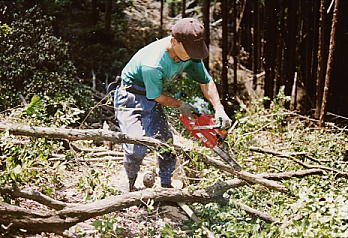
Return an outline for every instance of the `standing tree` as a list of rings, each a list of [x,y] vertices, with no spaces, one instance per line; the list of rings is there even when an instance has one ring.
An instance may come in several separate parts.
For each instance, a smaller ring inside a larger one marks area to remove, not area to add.
[[[264,95],[265,96],[272,100],[274,96],[274,91],[275,69],[275,50],[274,50],[276,43],[277,15],[277,7],[275,1],[266,1],[265,4],[265,66],[264,64],[265,72]],[[270,105],[270,101],[265,101],[265,106],[267,109]]]
[[[329,93],[331,79],[334,61],[335,56],[336,52],[336,45],[337,31],[337,27],[339,19],[339,14],[340,0],[335,0],[335,5],[333,15],[331,32],[330,37],[330,44],[328,60],[327,68],[326,72],[324,89],[322,103],[320,115],[319,120],[319,126],[323,126],[324,124],[324,118],[326,114],[327,109],[327,105]]]
[[[228,23],[228,11],[229,13],[228,6],[228,0],[222,0],[222,6],[221,4],[222,10],[222,79],[221,77],[222,83],[222,102],[225,104],[227,102],[228,94]]]
[[[160,34],[162,38],[163,36],[163,16],[164,4],[164,0],[160,0]]]
[[[286,21],[287,27],[288,29],[286,38],[285,63],[285,95],[291,95],[293,85],[294,81],[294,77],[296,68],[296,58],[297,36],[297,16],[298,4],[298,0],[290,0],[292,1],[287,1],[288,6],[287,23]]]
[[[112,7],[112,0],[106,0],[105,3],[105,29],[106,31],[110,31],[111,27],[111,23]]]
[[[204,35],[206,44],[208,48],[208,52],[209,51],[210,39],[210,0],[204,0],[203,3],[203,22],[205,30]],[[205,60],[204,58],[204,63],[208,71],[209,71],[209,54],[208,56]]]
[[[322,100],[323,98],[324,82],[325,60],[325,49],[324,51],[326,41],[325,39],[325,35],[326,13],[326,9],[325,4],[326,6],[325,0],[321,0],[320,9],[319,31],[319,35],[318,52],[317,56],[318,60],[317,65],[316,88],[316,104],[314,117],[318,119],[321,113]]]
[[[253,86],[255,90],[257,86],[257,75],[259,68],[259,45],[260,47],[259,41],[260,43],[259,34],[259,2],[260,1],[256,0],[254,2],[253,8],[254,12],[253,17],[253,52],[252,57],[253,81]]]
[[[182,0],[182,18],[185,18],[186,16],[186,0]]]

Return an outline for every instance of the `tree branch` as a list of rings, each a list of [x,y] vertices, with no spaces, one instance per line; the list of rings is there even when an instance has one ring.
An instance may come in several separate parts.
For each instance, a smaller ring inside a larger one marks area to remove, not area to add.
[[[50,211],[42,213],[0,202],[0,223],[6,226],[11,225],[8,229],[25,229],[30,233],[47,232],[51,232],[59,234],[63,234],[64,230],[78,223],[94,217],[110,213],[130,206],[142,204],[144,200],[152,199],[155,201],[169,201],[193,203],[194,202],[206,203],[219,201],[219,198],[229,189],[247,185],[246,181],[239,179],[234,179],[217,183],[205,189],[193,189],[189,187],[184,189],[146,189],[141,191],[133,192],[117,196],[112,196],[105,199],[86,204],[75,204],[66,206],[59,211]],[[302,177],[319,173],[321,170],[305,170],[276,174],[258,174],[259,177],[275,178],[279,180],[284,179],[290,179],[293,177]],[[255,215],[270,222],[276,221],[266,214],[258,213],[256,210],[237,202],[237,205]],[[24,193],[13,193],[19,196],[25,196],[30,199],[34,198],[28,196]],[[38,203],[41,200],[37,199]]]

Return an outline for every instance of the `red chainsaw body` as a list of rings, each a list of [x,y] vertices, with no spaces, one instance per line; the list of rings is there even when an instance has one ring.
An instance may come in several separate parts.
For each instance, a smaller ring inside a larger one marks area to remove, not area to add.
[[[195,129],[195,127],[213,126],[217,124],[216,123],[214,116],[211,115],[201,114],[200,115],[194,114],[196,120],[192,120],[182,114],[181,113],[180,119],[184,125],[194,137],[198,139],[201,143],[207,147],[212,149],[220,143],[227,135],[227,131],[225,130],[221,130],[217,128],[213,129],[205,129],[201,128],[199,129]]]

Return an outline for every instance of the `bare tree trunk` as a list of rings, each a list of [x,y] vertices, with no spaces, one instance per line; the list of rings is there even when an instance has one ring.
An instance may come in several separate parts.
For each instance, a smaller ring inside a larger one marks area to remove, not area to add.
[[[158,140],[151,137],[134,137],[130,135],[126,135],[120,132],[106,131],[102,129],[67,129],[57,128],[41,127],[37,127],[15,124],[8,124],[0,123],[0,131],[4,131],[8,130],[10,133],[18,135],[31,136],[42,137],[56,139],[67,139],[72,141],[77,140],[88,140],[107,141],[111,141],[115,143],[127,143],[142,144],[155,147],[159,146],[163,146],[168,147],[168,145]]]
[[[318,60],[317,68],[316,87],[316,104],[314,116],[318,120],[321,113],[321,109],[323,96],[324,84],[324,72],[325,68],[324,64],[325,60],[325,52],[324,48],[325,42],[325,34],[326,14],[326,5],[325,0],[321,0],[320,9],[319,31],[319,37],[318,52],[317,56]]]
[[[296,52],[297,40],[296,42],[297,34],[297,19],[298,1],[300,0],[290,0],[292,1],[287,1],[288,5],[288,12],[287,19],[288,33],[286,37],[286,49],[285,54],[286,66],[285,91],[285,95],[286,95],[290,96],[291,94],[294,76],[294,75],[296,68]]]
[[[274,96],[274,91],[275,69],[274,70],[275,62],[275,53],[276,37],[277,15],[277,10],[276,6],[275,1],[271,0],[272,1],[266,1],[265,6],[265,42],[266,40],[265,47],[265,71],[264,96],[267,96],[272,101]],[[264,105],[267,109],[270,105],[270,101],[265,101]]]
[[[90,18],[93,25],[97,24],[99,16],[97,6],[97,0],[92,0],[91,5],[92,9],[91,14],[91,18]]]
[[[337,27],[339,19],[339,14],[340,0],[335,0],[335,5],[333,15],[331,32],[330,37],[330,46],[329,50],[328,63],[326,72],[324,89],[321,110],[319,118],[319,126],[323,126],[324,124],[325,117],[327,110],[327,105],[331,80],[334,61],[334,60],[336,53],[336,45],[337,31]]]
[[[112,0],[106,0],[105,3],[105,29],[106,31],[110,31],[111,27],[111,23],[112,7]]]
[[[182,0],[182,18],[185,18],[186,16],[186,0]]]
[[[163,36],[163,14],[164,4],[164,0],[161,0],[160,3],[160,32],[162,38]]]
[[[285,9],[284,2],[281,2],[283,3],[279,5],[279,21],[280,21],[279,25],[277,29],[277,43],[276,41],[277,47],[276,57],[275,74],[275,81],[274,92],[279,92],[281,86],[285,84],[284,81],[284,67],[285,69],[284,62],[284,51],[285,42],[284,38],[285,32],[285,22],[284,18],[285,14]]]
[[[209,51],[210,41],[210,0],[204,0],[203,3],[203,22],[205,30],[204,35],[206,44],[208,48],[208,52]],[[204,61],[205,66],[209,73],[209,54],[208,56]]]
[[[233,87],[235,88],[237,87],[238,69],[238,62],[239,48],[237,51],[239,39],[237,31],[237,4],[234,0],[232,3],[232,17],[233,21],[232,34],[232,48],[233,66]]]
[[[260,1],[256,0],[254,2],[254,9],[253,24],[254,22],[253,31],[253,51],[252,58],[253,80],[253,88],[256,89],[257,87],[257,76],[259,69],[259,24],[259,2]]]
[[[222,84],[222,102],[226,107],[226,103],[228,98],[228,58],[228,13],[228,0],[222,0],[222,51],[222,78],[221,76]]]

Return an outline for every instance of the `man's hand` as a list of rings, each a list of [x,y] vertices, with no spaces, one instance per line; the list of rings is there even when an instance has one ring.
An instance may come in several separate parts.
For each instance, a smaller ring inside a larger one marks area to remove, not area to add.
[[[196,110],[193,106],[187,103],[182,103],[182,105],[178,108],[181,113],[187,117],[192,120],[196,118],[193,115],[193,114]]]
[[[232,126],[232,121],[228,116],[225,111],[223,106],[221,105],[220,105],[215,108],[215,117],[216,123],[221,123],[221,128],[224,129],[228,128]]]

